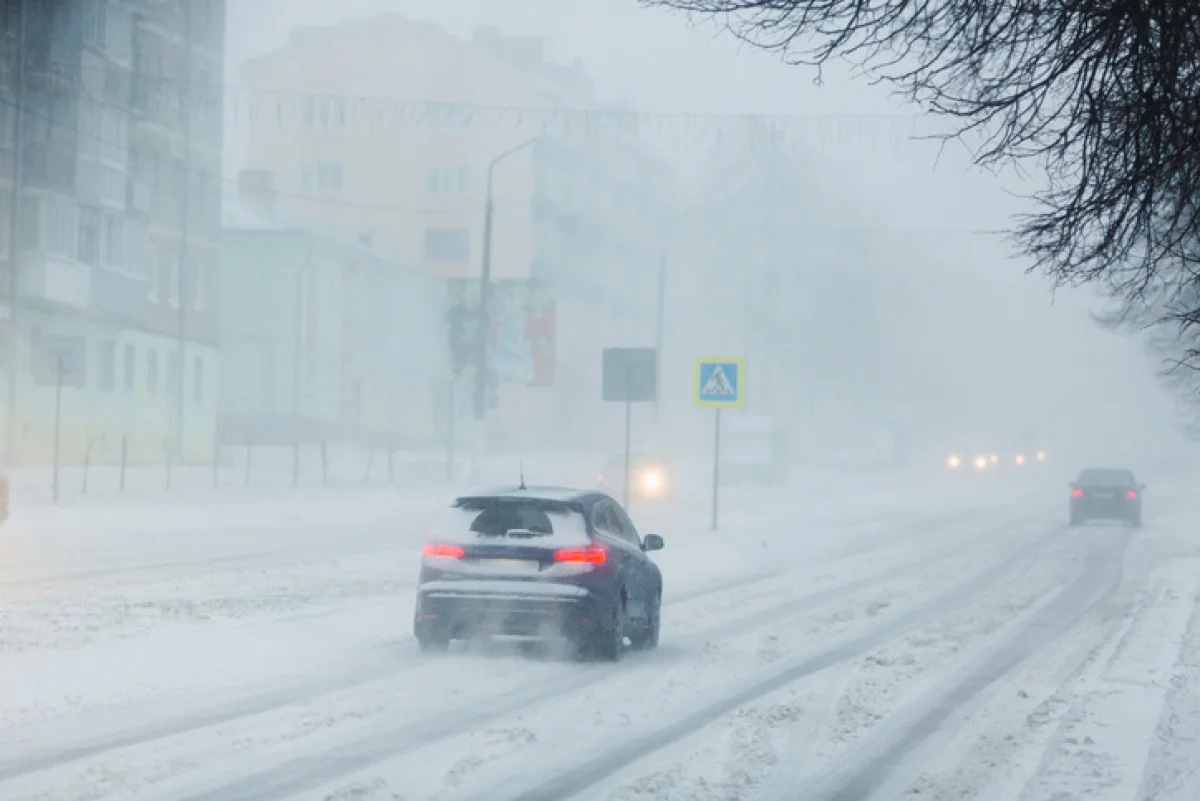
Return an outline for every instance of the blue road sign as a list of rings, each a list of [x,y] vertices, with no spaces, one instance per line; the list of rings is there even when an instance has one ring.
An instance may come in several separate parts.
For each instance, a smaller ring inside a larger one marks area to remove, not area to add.
[[[703,408],[731,409],[745,407],[745,368],[744,359],[728,357],[699,357],[695,364],[695,383],[693,396],[695,405]]]

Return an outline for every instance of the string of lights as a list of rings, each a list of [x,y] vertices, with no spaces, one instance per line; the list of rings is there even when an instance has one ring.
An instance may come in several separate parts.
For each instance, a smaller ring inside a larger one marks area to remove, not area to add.
[[[230,129],[295,128],[341,137],[389,135],[400,129],[428,129],[443,132],[501,128],[536,130],[544,134],[617,137],[628,139],[662,137],[673,143],[741,141],[756,146],[767,143],[776,148],[823,146],[833,140],[841,144],[893,145],[937,133],[929,117],[910,114],[757,114],[710,112],[649,111],[606,107],[562,107],[498,104],[376,96],[351,93],[318,93],[288,89],[227,84],[211,78],[196,78],[188,88],[183,78],[136,71],[129,73],[132,93],[142,104],[166,103],[175,108],[188,101],[195,110],[215,115],[219,111]],[[76,65],[50,65],[32,75],[33,80],[90,83],[100,92],[113,72]]]

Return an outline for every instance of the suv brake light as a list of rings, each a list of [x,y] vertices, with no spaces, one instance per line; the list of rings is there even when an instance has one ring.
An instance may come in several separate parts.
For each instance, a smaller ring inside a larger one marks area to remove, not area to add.
[[[607,552],[605,548],[595,546],[579,549],[564,549],[556,551],[554,557],[556,562],[599,564],[605,564],[607,557]]]
[[[455,545],[450,545],[429,543],[424,546],[423,555],[427,557],[431,557],[455,559],[463,558],[465,553],[462,547]]]
[[[1082,497],[1083,493],[1082,489],[1077,488],[1073,490],[1072,496],[1076,498]]]
[[[1138,493],[1134,490],[1129,490],[1126,497],[1131,500],[1138,499]]]

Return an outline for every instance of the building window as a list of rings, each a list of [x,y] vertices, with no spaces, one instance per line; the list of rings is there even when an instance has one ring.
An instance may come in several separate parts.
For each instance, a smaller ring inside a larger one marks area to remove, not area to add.
[[[100,154],[104,135],[101,110],[101,104],[86,98],[81,98],[79,105],[79,153],[90,158],[97,158]]]
[[[190,296],[192,307],[197,311],[203,311],[206,305],[207,283],[207,265],[203,259],[195,259],[192,265],[190,279]]]
[[[71,258],[78,257],[78,207],[71,203],[47,200],[45,206],[47,215],[46,228],[46,250],[51,253]]]
[[[426,229],[424,247],[425,259],[431,261],[458,262],[469,260],[469,242],[467,229]]]
[[[17,225],[17,243],[20,248],[28,250],[40,249],[41,225],[40,201],[35,198],[22,196],[19,201]]]
[[[124,388],[126,392],[133,392],[135,388],[135,375],[136,363],[135,365],[136,354],[135,347],[131,344],[127,344],[124,349]]]
[[[124,241],[123,218],[111,214],[104,219],[104,242],[105,264],[110,267],[124,267]]]
[[[167,297],[169,304],[177,308],[181,306],[181,262],[179,256],[173,255],[169,258],[168,264],[167,279]]]
[[[128,116],[121,110],[111,107],[107,107],[102,110],[101,115],[103,131],[101,135],[102,157],[104,161],[114,166],[124,167],[128,164],[129,144],[129,123]]]
[[[321,190],[330,191],[337,191],[342,188],[343,176],[342,164],[336,162],[320,163],[317,169],[317,188]]]
[[[343,183],[343,165],[339,162],[319,162],[302,164],[302,186],[308,190],[331,191],[338,191],[342,189]]]
[[[467,196],[470,191],[470,168],[465,165],[434,165],[427,168],[427,193],[436,196]]]
[[[170,396],[174,397],[180,390],[180,371],[179,354],[176,352],[170,352],[167,357],[167,391]]]
[[[194,357],[193,367],[194,365],[193,395],[194,399],[197,403],[203,400],[204,390],[204,363],[202,357]]]
[[[102,340],[99,349],[99,364],[98,387],[99,391],[107,393],[114,391],[115,382],[116,343],[110,340]]]
[[[109,55],[118,60],[126,61],[132,56],[132,44],[133,26],[131,12],[120,5],[106,2],[105,27],[106,49]]]
[[[78,245],[78,259],[88,265],[99,265],[100,253],[100,212],[93,207],[82,206],[79,210]]]
[[[152,348],[147,350],[147,367],[146,384],[147,392],[152,396],[157,393],[158,385],[158,366],[157,351]]]
[[[170,257],[165,245],[160,244],[157,249],[157,261],[150,272],[149,300],[154,303],[162,303],[164,290],[167,285],[167,274],[169,270],[169,261]]]

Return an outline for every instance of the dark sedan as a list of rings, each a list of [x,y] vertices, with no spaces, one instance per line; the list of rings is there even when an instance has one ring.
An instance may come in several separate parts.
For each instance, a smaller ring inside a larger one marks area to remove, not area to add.
[[[444,651],[452,640],[497,635],[510,635],[539,638],[564,637],[582,654],[610,662],[620,658],[627,638],[633,649],[650,650],[658,645],[663,581],[660,569],[646,554],[663,548],[663,538],[651,534],[642,538],[620,504],[604,493],[552,488],[518,488],[457,498],[436,537],[424,547],[413,630],[422,650]]]
[[[1077,526],[1091,520],[1113,520],[1124,521],[1135,527],[1140,527],[1142,523],[1142,494],[1146,485],[1138,483],[1132,471],[1124,468],[1090,468],[1082,471],[1077,479],[1070,483],[1071,493],[1069,512],[1070,525]]]

